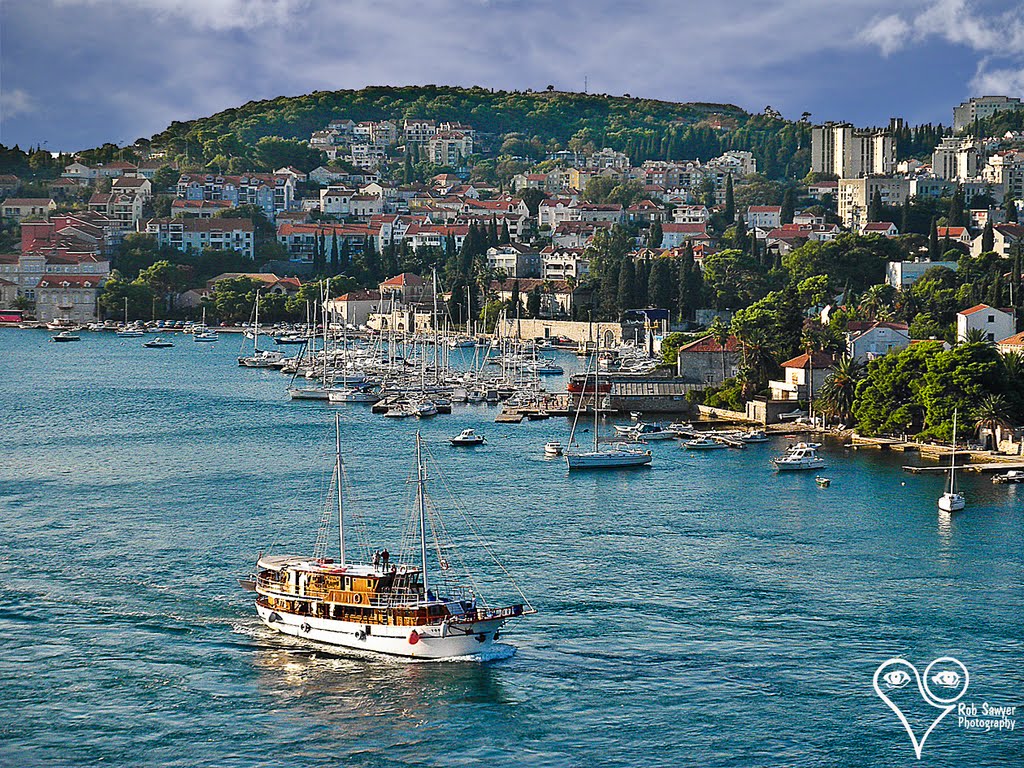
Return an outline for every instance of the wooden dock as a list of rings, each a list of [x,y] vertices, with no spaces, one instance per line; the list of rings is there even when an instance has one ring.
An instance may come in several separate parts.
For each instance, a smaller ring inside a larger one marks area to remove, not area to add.
[[[1020,471],[1024,470],[1024,460],[1010,460],[1006,461],[974,463],[957,465],[956,470],[965,472],[988,473],[1015,470]],[[932,466],[922,466],[904,465],[902,469],[913,474],[926,473],[945,473],[949,471],[949,466],[938,465]]]

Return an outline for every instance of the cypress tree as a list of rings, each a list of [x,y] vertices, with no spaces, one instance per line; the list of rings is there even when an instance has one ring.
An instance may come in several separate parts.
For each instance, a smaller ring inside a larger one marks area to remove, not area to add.
[[[964,196],[962,186],[958,185],[954,194],[951,200],[947,218],[947,226],[952,226],[959,227],[964,226]]]
[[[509,228],[507,219],[503,219],[502,227],[501,232],[499,238],[499,245],[506,245],[510,244],[511,240]]]
[[[497,247],[499,243],[496,221],[496,218],[492,215],[490,222],[487,238],[487,247]]]
[[[648,285],[650,269],[650,261],[645,259],[638,262],[635,267],[635,275],[634,282],[633,297],[637,307],[645,307],[648,302]]]
[[[331,259],[332,274],[335,275],[339,274],[340,268],[340,255],[337,237],[337,232],[332,232]]]
[[[1011,196],[1007,195],[1004,201],[1005,210],[1007,223],[1018,223],[1018,216],[1017,207],[1014,198]]]
[[[669,259],[663,258],[655,258],[649,272],[647,292],[648,303],[656,308],[669,309],[671,301]]]
[[[411,183],[414,179],[414,172],[410,153],[408,151],[405,153],[404,170],[404,180],[406,184]]]
[[[933,217],[930,224],[929,245],[929,258],[934,261],[939,259],[939,244],[936,221],[935,217]]]
[[[994,233],[991,214],[987,220],[983,231],[981,243],[981,250],[983,253],[992,251],[994,247]]]
[[[900,234],[908,234],[910,230],[910,201],[909,196],[906,196],[901,207],[901,211]]]
[[[877,222],[882,221],[884,216],[880,192],[877,188],[873,194],[868,209],[868,221]]]
[[[634,291],[636,280],[636,271],[635,266],[631,257],[628,255],[624,258],[620,268],[618,277],[617,308],[620,313],[625,310],[635,308],[636,302]]]
[[[660,221],[656,221],[651,224],[648,234],[648,247],[653,248],[660,248],[663,241],[663,228]]]
[[[727,175],[725,186],[725,198],[724,203],[725,207],[724,214],[726,221],[730,224],[735,220],[736,214],[733,185],[733,181],[731,173]]]
[[[792,223],[795,210],[794,192],[792,187],[788,187],[784,194],[782,203],[781,220],[782,224],[787,224]]]

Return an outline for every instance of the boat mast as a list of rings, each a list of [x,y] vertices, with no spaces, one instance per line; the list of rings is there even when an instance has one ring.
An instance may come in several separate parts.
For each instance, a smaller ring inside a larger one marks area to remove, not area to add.
[[[418,510],[420,533],[421,563],[423,579],[423,588],[425,596],[428,589],[427,566],[427,556],[425,530],[425,475],[424,466],[422,461],[421,436],[418,430],[416,436],[416,455],[418,474],[417,504]]]
[[[598,409],[599,387],[600,351],[600,331],[598,337],[598,342],[595,348],[593,356],[594,370],[595,377],[593,398],[594,418],[594,449],[595,453],[599,451],[599,418]],[[586,379],[584,379],[584,393],[586,386]]]
[[[258,348],[259,324],[259,305],[260,293],[257,289],[255,299],[254,331],[254,355],[258,354],[260,350]]]
[[[956,450],[957,428],[957,410],[954,408],[953,423],[953,438],[951,456],[951,461],[949,483],[949,494],[955,494],[955,460]]]
[[[340,560],[340,565],[343,569],[346,563],[345,540],[342,497],[342,468],[340,434],[340,415],[335,413],[336,431],[336,465],[335,469],[337,480],[337,509],[339,524]]]

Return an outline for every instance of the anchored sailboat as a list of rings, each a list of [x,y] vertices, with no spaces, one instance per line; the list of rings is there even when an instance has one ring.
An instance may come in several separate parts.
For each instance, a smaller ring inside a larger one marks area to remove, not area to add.
[[[438,544],[438,570],[431,572],[428,561],[427,530],[446,530],[432,508],[428,509],[426,490],[427,473],[420,434],[416,436],[416,493],[415,518],[418,529],[418,551],[407,560],[390,564],[388,556],[374,557],[369,564],[348,560],[342,490],[343,480],[339,417],[335,417],[335,464],[329,505],[323,516],[313,557],[264,555],[258,559],[256,576],[242,584],[257,593],[256,610],[263,624],[281,633],[345,648],[408,657],[438,659],[479,655],[491,648],[499,636],[499,629],[512,619],[535,612],[520,591],[523,603],[491,608],[474,588],[453,584],[450,560],[458,557],[454,550]],[[335,512],[338,520],[339,560],[325,557],[325,533]],[[482,550],[490,551],[481,537]]]
[[[938,500],[938,507],[941,511],[948,512],[960,511],[964,510],[966,505],[964,495],[956,491],[955,476],[956,447],[957,431],[957,411],[954,409],[953,422],[953,440],[947,489]]]

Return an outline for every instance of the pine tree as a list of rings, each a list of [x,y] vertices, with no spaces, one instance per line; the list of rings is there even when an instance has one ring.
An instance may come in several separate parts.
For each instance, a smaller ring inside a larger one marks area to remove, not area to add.
[[[936,220],[934,216],[931,221],[929,239],[929,256],[930,260],[935,261],[939,260],[940,256],[939,249],[939,244]]]
[[[994,248],[994,233],[992,221],[992,217],[989,215],[983,230],[981,244],[981,252],[991,252]]]
[[[725,199],[724,203],[725,207],[724,214],[727,223],[731,224],[736,219],[736,212],[733,185],[733,181],[731,173],[726,176],[725,193]]]

